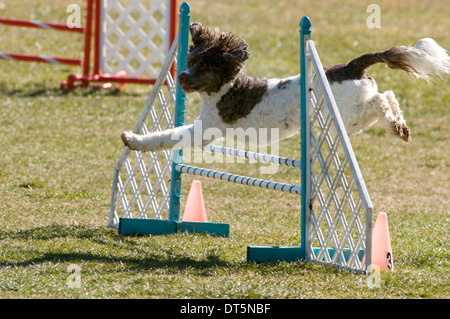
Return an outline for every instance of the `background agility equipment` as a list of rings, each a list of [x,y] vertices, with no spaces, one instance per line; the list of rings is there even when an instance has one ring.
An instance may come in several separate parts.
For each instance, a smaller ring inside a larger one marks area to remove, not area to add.
[[[82,58],[57,57],[42,55],[28,55],[17,53],[2,52],[0,47],[0,59],[73,65],[82,67],[82,72],[78,74],[72,74],[59,86],[63,89],[72,89],[76,87],[86,87],[92,82],[100,83],[99,87],[110,88],[112,83],[155,84],[160,68],[175,37],[176,31],[176,0],[167,0],[153,1],[147,0],[137,1],[115,0],[85,0],[87,6],[82,10],[85,17],[85,25],[72,27],[67,24],[0,18],[0,27],[6,26],[27,27],[45,29],[47,33],[51,30],[80,33],[84,36]]]

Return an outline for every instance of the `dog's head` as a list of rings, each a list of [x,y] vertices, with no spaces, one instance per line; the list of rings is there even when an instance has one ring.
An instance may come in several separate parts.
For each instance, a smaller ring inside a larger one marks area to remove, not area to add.
[[[191,34],[193,45],[190,46],[186,61],[187,69],[179,74],[178,79],[180,84],[185,92],[192,92],[196,91],[210,94],[219,91],[222,86],[235,78],[243,67],[245,62],[249,57],[248,45],[242,40],[230,34],[222,33],[218,36],[214,32],[198,23],[192,23],[189,28]]]

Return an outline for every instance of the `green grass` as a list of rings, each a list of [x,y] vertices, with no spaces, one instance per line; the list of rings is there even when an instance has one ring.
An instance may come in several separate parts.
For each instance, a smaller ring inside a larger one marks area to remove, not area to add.
[[[299,201],[293,196],[247,188],[218,181],[201,180],[210,221],[230,223],[230,239],[184,234],[165,236],[120,236],[115,229],[107,227],[113,169],[123,149],[119,136],[121,131],[134,127],[150,91],[149,87],[128,85],[119,93],[81,89],[66,93],[59,91],[59,85],[69,74],[79,72],[80,68],[0,60],[0,227],[0,298],[449,298],[449,195],[448,106],[450,102],[449,77],[429,86],[410,78],[403,72],[389,70],[379,64],[370,70],[382,90],[392,89],[398,97],[414,138],[408,144],[390,137],[377,125],[351,140],[377,213],[383,211],[388,213],[395,271],[381,273],[381,288],[369,288],[365,277],[336,269],[303,263],[281,263],[253,264],[246,262],[246,245],[296,245],[299,240]],[[345,62],[363,53],[385,49],[393,45],[413,44],[421,37],[430,36],[449,49],[448,30],[449,7],[446,0],[426,1],[376,1],[381,9],[381,29],[369,29],[366,25],[368,1],[224,1],[191,0],[191,20],[243,36],[250,45],[251,57],[246,67],[247,74],[260,77],[281,77],[298,73],[298,22],[303,15],[309,15],[313,24],[312,35],[324,65]],[[81,36],[35,30],[0,26],[0,51],[80,57]],[[66,6],[74,1],[40,0],[22,2],[6,0],[0,8],[0,16],[59,22],[66,20]],[[299,157],[298,137],[281,142],[280,153],[287,156]],[[257,173],[256,165],[228,164],[223,169],[246,175]],[[70,265],[80,266],[81,288],[70,288]],[[196,94],[189,96],[188,122],[196,117],[200,105]],[[296,183],[300,178],[280,168],[279,180]],[[184,199],[192,177],[184,178]]]

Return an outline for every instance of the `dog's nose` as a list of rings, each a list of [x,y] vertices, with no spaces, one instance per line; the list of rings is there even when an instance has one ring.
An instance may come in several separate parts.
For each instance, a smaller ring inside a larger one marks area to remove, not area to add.
[[[178,75],[178,77],[179,83],[182,84],[186,83],[188,76],[188,74],[184,71],[182,72]]]

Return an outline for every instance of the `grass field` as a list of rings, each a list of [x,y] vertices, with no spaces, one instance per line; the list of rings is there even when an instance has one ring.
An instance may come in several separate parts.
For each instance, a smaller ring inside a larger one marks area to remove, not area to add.
[[[67,93],[59,91],[59,83],[80,69],[73,67],[0,60],[0,260],[0,299],[17,298],[412,298],[450,298],[449,255],[450,192],[449,187],[449,132],[450,78],[439,79],[432,85],[412,79],[405,73],[376,65],[369,70],[378,83],[380,91],[393,90],[401,104],[413,138],[410,144],[391,137],[378,124],[351,140],[376,211],[388,213],[395,271],[381,273],[381,288],[369,288],[365,277],[333,268],[303,263],[280,263],[252,264],[246,262],[246,245],[296,245],[299,240],[299,201],[296,197],[215,181],[202,181],[209,221],[230,223],[230,239],[184,234],[165,236],[124,237],[107,226],[112,178],[114,167],[123,149],[119,132],[134,128],[151,88],[145,86],[127,85],[120,93],[82,89]],[[191,20],[242,36],[250,44],[251,58],[245,68],[249,75],[260,77],[281,77],[299,73],[299,47],[298,24],[302,16],[308,15],[312,22],[312,35],[324,65],[346,62],[360,54],[387,49],[394,45],[414,45],[421,37],[432,37],[445,48],[450,49],[449,28],[450,5],[447,0],[369,1],[351,0],[347,1],[327,0],[304,1],[272,0],[221,1],[191,0]],[[82,36],[0,25],[0,51],[79,57],[82,44]],[[66,7],[75,0],[0,0],[0,17],[63,22],[67,19]],[[368,28],[366,7],[372,3],[378,4],[381,10],[381,28]],[[299,157],[298,137],[281,142],[280,155]],[[237,164],[227,167],[235,173],[252,176],[259,168],[250,164]],[[193,93],[188,100],[188,122],[196,118],[200,99]],[[289,171],[279,170],[279,179],[297,184],[300,178]],[[79,287],[72,287],[73,268],[81,280]],[[192,179],[188,175],[184,180],[186,193]]]

